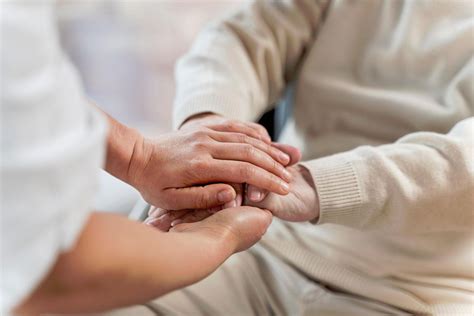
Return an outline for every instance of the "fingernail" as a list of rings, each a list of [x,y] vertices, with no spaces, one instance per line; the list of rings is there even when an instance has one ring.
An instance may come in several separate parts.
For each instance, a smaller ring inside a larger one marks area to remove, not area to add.
[[[235,200],[234,200],[236,203],[235,207],[243,205],[242,204],[243,195],[242,194],[238,194]]]
[[[148,214],[150,217],[156,217],[158,214],[160,209],[156,207],[155,207],[151,209],[150,210]]]
[[[283,172],[282,172],[284,177],[286,181],[290,181],[292,180],[292,176],[290,172],[288,170],[284,169],[283,168]]]
[[[221,190],[217,195],[218,201],[222,203],[224,203],[228,202],[234,198],[234,196],[232,192],[228,190]]]
[[[281,152],[279,154],[279,158],[285,165],[289,163],[290,162],[290,158],[288,154]]]
[[[237,202],[235,199],[231,201],[226,203],[223,205],[223,209],[236,207],[237,206]]]
[[[173,227],[183,222],[183,220],[179,219],[175,219],[177,220],[172,221],[170,225],[172,226],[170,227]]]
[[[159,219],[155,218],[149,218],[151,217],[147,218],[144,222],[144,224],[149,225],[151,225],[152,227],[153,223],[154,223]]]
[[[281,188],[286,192],[289,192],[290,190],[290,185],[288,183],[281,181],[280,184]]]
[[[249,196],[250,200],[254,201],[252,202],[257,202],[261,201],[262,195],[260,191],[256,191],[252,190],[253,191],[249,192]]]

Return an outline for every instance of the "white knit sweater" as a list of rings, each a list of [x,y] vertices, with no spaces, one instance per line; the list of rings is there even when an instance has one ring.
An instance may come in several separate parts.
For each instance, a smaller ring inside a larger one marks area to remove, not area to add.
[[[290,82],[295,82],[293,117],[286,128],[283,141],[301,146],[308,167],[315,181],[320,202],[321,215],[317,224],[296,224],[277,222],[262,243],[310,276],[335,287],[413,312],[435,314],[473,314],[474,239],[473,235],[474,203],[474,121],[472,117],[474,108],[474,1],[332,1],[257,1],[206,28],[177,67],[177,93],[174,122],[177,127],[191,115],[208,111],[243,120],[256,120],[279,99]]]

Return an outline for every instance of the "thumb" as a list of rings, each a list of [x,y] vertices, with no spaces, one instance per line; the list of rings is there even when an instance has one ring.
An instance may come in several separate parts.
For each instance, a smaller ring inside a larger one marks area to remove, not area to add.
[[[204,186],[198,186],[182,188],[170,188],[165,190],[166,194],[165,205],[163,207],[170,210],[193,209],[206,209],[221,205],[231,201],[235,199],[236,193],[233,187],[228,184],[211,184]]]
[[[265,199],[269,192],[268,191],[252,185],[248,184],[247,186],[246,195],[246,202],[250,201],[251,202],[257,203],[262,201]]]

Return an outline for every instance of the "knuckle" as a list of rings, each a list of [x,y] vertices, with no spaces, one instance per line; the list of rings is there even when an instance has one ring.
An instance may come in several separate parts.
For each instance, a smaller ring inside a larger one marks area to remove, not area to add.
[[[271,159],[272,165],[273,170],[276,170],[281,171],[281,165],[277,162],[275,160]]]
[[[227,125],[229,129],[234,129],[232,130],[238,129],[239,122],[235,120],[229,120],[227,123]]]
[[[256,155],[256,151],[254,147],[250,145],[246,144],[245,146],[244,144],[243,151],[244,156],[246,159],[250,159],[252,158]]]
[[[240,134],[237,134],[237,138],[238,142],[243,143],[249,144],[249,141],[247,136],[243,134],[238,133]]]
[[[227,121],[227,123],[226,121],[224,125],[223,123],[224,130],[230,132],[236,131],[235,130],[234,125],[231,121]]]
[[[201,141],[207,139],[208,133],[207,129],[201,128],[192,133],[192,138],[195,140],[199,140]]]
[[[209,167],[209,162],[207,159],[197,158],[198,159],[193,159],[191,162],[191,168],[196,170],[201,170],[208,169]]]
[[[240,175],[242,179],[248,179],[252,176],[253,172],[252,168],[249,164],[245,164],[240,170]]]
[[[263,150],[267,153],[271,154],[275,154],[277,152],[273,150],[275,149],[269,145],[265,143],[264,143],[261,145]]]
[[[208,192],[203,192],[203,193],[198,195],[195,202],[196,202],[196,206],[197,206],[200,208],[206,208],[209,203],[209,195],[206,193]],[[196,213],[193,213],[193,215],[196,215]]]
[[[199,140],[197,140],[193,142],[192,146],[195,151],[203,151],[207,150],[208,146],[208,143],[205,141]]]

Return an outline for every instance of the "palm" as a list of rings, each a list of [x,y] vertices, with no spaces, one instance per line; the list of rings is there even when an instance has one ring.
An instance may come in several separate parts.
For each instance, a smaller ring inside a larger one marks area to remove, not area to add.
[[[309,173],[306,177],[303,173],[307,172],[303,167],[297,166],[292,166],[287,169],[293,174],[293,180],[291,183],[290,193],[284,196],[272,193],[269,193],[267,197],[262,201],[257,203],[249,201],[244,202],[247,205],[251,205],[270,210],[274,216],[284,220],[298,222],[311,220],[317,218],[319,214],[317,196],[309,178]]]

